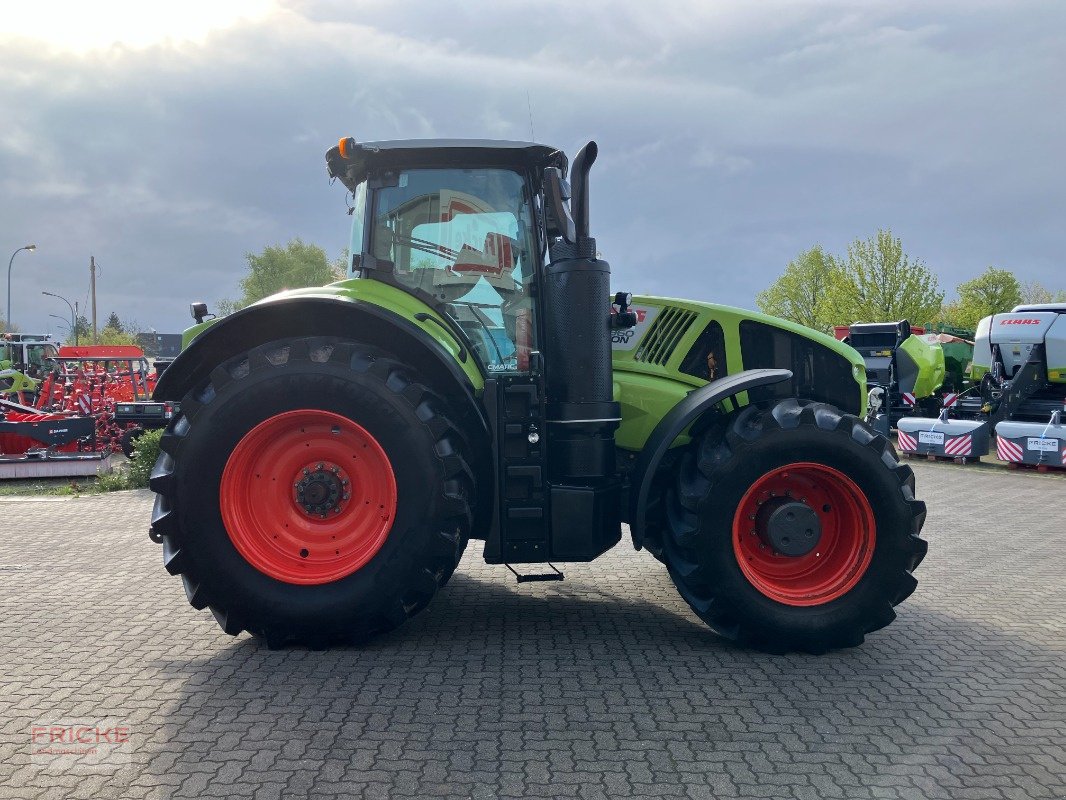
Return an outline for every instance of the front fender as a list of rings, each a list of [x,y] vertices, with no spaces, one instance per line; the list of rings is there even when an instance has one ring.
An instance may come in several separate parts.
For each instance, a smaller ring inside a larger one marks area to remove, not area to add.
[[[631,476],[631,497],[629,522],[634,545],[638,550],[643,546],[646,530],[646,518],[649,495],[655,474],[662,459],[674,441],[695,421],[703,414],[725,400],[747,390],[792,379],[792,371],[785,369],[750,369],[716,380],[692,391],[676,404],[658,423],[636,460]]]

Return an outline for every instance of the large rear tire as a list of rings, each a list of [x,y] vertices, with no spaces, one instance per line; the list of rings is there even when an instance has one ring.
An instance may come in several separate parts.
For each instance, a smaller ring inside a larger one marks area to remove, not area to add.
[[[226,633],[250,632],[276,647],[295,642],[317,647],[362,640],[393,628],[424,608],[454,571],[468,540],[475,483],[464,455],[466,441],[441,398],[426,387],[415,372],[388,355],[348,341],[325,337],[282,340],[263,345],[214,369],[208,382],[182,398],[180,415],[168,426],[151,480],[156,496],[152,528],[162,542],[166,570],[181,577],[191,605],[209,609]]]
[[[917,587],[912,574],[928,550],[919,534],[925,518],[925,504],[915,499],[913,471],[898,461],[888,441],[852,416],[826,404],[790,399],[764,410],[751,405],[709,427],[690,447],[677,466],[675,487],[667,493],[662,553],[676,587],[695,612],[716,631],[747,646],[771,652],[802,651],[815,653],[861,644],[866,633],[881,629],[895,618],[894,608]],[[778,549],[803,551],[788,555]]]

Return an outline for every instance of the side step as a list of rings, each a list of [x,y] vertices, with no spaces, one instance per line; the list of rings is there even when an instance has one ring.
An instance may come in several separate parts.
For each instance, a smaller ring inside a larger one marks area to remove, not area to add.
[[[504,564],[515,576],[518,583],[535,582],[560,581],[564,580],[564,574],[548,562],[547,566],[553,571],[549,573],[521,574],[514,569],[510,564]]]

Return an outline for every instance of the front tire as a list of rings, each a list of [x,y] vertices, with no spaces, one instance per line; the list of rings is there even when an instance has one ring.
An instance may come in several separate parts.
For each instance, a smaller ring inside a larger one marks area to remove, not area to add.
[[[928,549],[919,535],[925,516],[925,504],[914,499],[914,476],[909,467],[900,464],[888,442],[854,417],[826,404],[790,399],[765,410],[752,405],[706,429],[679,462],[674,488],[667,493],[663,556],[678,591],[698,615],[720,634],[752,647],[772,652],[795,650],[817,653],[862,643],[865,634],[884,627],[896,617],[893,608],[917,587],[912,574]],[[795,522],[784,522],[784,516],[794,512]],[[809,546],[797,541],[796,536],[809,538]]]
[[[180,414],[167,429],[150,484],[156,495],[152,531],[162,542],[166,569],[182,578],[190,604],[209,608],[226,633],[250,632],[274,646],[296,643],[318,647],[361,640],[393,628],[424,608],[457,567],[470,531],[474,479],[464,456],[465,442],[442,399],[427,388],[415,371],[386,354],[337,338],[302,338],[270,342],[215,368],[208,382],[183,397]]]

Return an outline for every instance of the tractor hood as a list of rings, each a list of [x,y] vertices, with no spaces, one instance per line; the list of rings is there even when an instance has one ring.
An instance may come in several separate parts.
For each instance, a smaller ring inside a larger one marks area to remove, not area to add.
[[[620,447],[639,451],[662,415],[694,388],[747,369],[764,368],[790,369],[794,379],[747,393],[751,401],[791,396],[826,402],[861,417],[866,411],[866,369],[861,355],[851,347],[827,335],[795,323],[743,309],[709,303],[659,297],[636,296],[630,309],[638,316],[635,328],[611,330],[616,399],[623,405],[623,423],[615,437]]]

